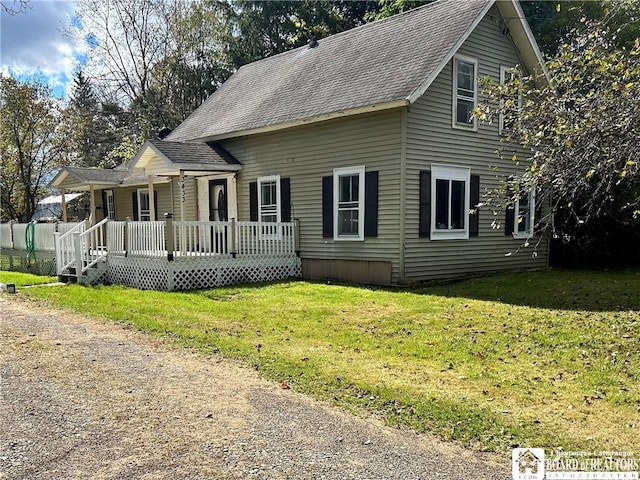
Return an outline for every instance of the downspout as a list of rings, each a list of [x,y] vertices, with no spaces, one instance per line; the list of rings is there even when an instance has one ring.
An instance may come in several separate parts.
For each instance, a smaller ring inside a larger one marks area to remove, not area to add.
[[[406,236],[405,232],[406,226],[405,218],[406,212],[406,169],[407,163],[406,159],[407,147],[407,115],[410,107],[408,105],[401,110],[400,166],[400,186],[399,199],[400,203],[399,212],[399,251],[398,264],[399,268],[398,277],[398,283],[404,283],[405,275],[405,242]]]

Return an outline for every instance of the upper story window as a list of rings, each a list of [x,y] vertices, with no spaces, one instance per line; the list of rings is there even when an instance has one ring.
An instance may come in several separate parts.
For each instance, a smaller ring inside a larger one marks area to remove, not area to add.
[[[500,100],[501,104],[501,112],[499,118],[499,134],[502,135],[508,134],[510,130],[512,130],[519,117],[520,111],[522,108],[522,96],[518,90],[518,93],[514,95],[503,95]],[[502,66],[500,68],[500,81],[502,85],[504,85],[520,77],[518,69],[514,67],[513,68]]]
[[[472,111],[476,107],[477,99],[477,59],[460,55],[455,55],[453,62],[454,73],[453,90],[453,127],[475,130],[477,129],[477,121],[472,115]]]
[[[334,170],[333,182],[334,202],[334,240],[364,240],[364,228],[365,170],[364,166],[338,169]]]
[[[469,239],[469,230],[468,219],[470,196],[470,169],[462,167],[433,165],[431,169],[431,203],[432,207],[431,218],[431,239]]]
[[[280,186],[280,175],[274,176],[260,177],[257,179],[258,187],[258,203],[259,221],[264,222],[280,222],[281,209]]]

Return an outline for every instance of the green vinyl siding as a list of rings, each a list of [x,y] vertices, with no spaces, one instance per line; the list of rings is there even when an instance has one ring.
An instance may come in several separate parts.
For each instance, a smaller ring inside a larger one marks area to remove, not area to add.
[[[399,239],[398,227],[400,187],[401,121],[402,112],[400,109],[364,114],[287,129],[283,131],[224,140],[223,147],[242,162],[244,168],[239,172],[237,181],[239,220],[249,220],[249,183],[263,176],[277,175],[290,178],[290,187],[292,218],[300,220],[300,249],[302,258],[346,260],[383,260],[392,262],[392,281],[397,282],[399,275]],[[322,178],[333,174],[333,168],[365,166],[365,171],[378,171],[378,228],[377,237],[366,237],[364,241],[336,241],[331,238],[322,238]]]
[[[450,61],[423,96],[412,105],[407,115],[406,160],[407,164],[406,183],[405,280],[418,281],[469,275],[493,271],[534,268],[544,268],[547,264],[547,244],[544,238],[537,249],[538,256],[533,256],[533,247],[521,248],[523,240],[516,240],[504,233],[505,214],[501,211],[495,218],[490,211],[481,211],[479,219],[479,236],[463,240],[431,240],[419,237],[418,227],[419,211],[419,171],[431,169],[432,164],[462,166],[471,168],[471,175],[480,175],[480,192],[498,185],[497,176],[510,174],[515,168],[508,159],[502,164],[495,152],[500,147],[497,122],[491,125],[478,124],[478,132],[452,129],[453,61]],[[498,20],[499,14],[495,6],[458,50],[459,54],[477,59],[479,77],[489,76],[499,82],[500,66],[513,66],[519,63],[517,52],[509,39],[503,34]],[[502,228],[491,228],[494,220],[501,224]],[[529,242],[533,245],[540,239],[534,238]],[[491,166],[499,166],[497,173]],[[527,155],[520,150],[519,155]]]

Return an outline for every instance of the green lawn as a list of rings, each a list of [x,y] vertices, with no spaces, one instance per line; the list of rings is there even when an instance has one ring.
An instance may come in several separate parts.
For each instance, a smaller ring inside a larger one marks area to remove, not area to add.
[[[40,276],[31,274],[8,271],[0,271],[0,283],[16,285],[16,288],[25,286],[52,283],[57,282],[57,277],[47,276]]]
[[[125,324],[200,351],[241,359],[274,380],[359,413],[372,413],[384,417],[388,423],[432,432],[465,445],[506,454],[514,446],[640,452],[640,272],[553,271],[499,276],[416,290],[379,289],[300,282],[224,288],[184,293],[140,291],[117,286],[85,287],[74,285],[23,290],[20,294]]]

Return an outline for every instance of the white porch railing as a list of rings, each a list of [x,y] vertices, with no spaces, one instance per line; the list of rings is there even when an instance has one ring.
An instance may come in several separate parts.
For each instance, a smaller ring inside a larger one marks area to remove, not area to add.
[[[296,241],[296,224],[292,222],[271,223],[226,221],[222,222],[173,221],[169,220],[162,222],[110,222],[108,230],[109,251],[125,251],[127,255],[153,257],[168,255],[175,257],[188,256],[200,256],[241,255],[245,256],[256,255],[278,256],[283,255],[295,255],[297,250]]]
[[[115,255],[123,257],[167,258],[172,260],[195,257],[248,257],[252,256],[273,257],[289,257],[297,255],[297,222],[270,223],[229,221],[225,222],[175,222],[169,217],[166,221],[131,221],[119,222],[106,219],[90,228],[86,229],[83,222],[65,233],[55,233],[57,275],[62,275],[74,267],[78,276],[108,255]]]
[[[295,243],[295,224],[291,222],[272,223],[250,222],[236,222],[237,253],[240,255],[263,255],[274,256],[294,254],[296,250]]]
[[[137,256],[162,256],[166,255],[165,240],[165,221],[140,221],[138,222],[125,222],[126,232],[127,254]]]
[[[110,220],[107,218],[82,232],[74,235],[74,247],[76,254],[76,272],[84,273],[90,268],[106,257],[108,253],[106,246],[106,225]]]
[[[74,266],[76,261],[75,242],[75,235],[82,233],[85,229],[85,223],[81,222],[74,227],[69,229],[63,233],[57,232],[59,233],[54,234],[56,247],[56,271],[57,275],[62,275],[65,271]]]
[[[106,226],[107,251],[110,253],[123,256],[127,250],[125,242],[125,228],[126,222],[122,221],[109,221]]]

